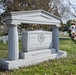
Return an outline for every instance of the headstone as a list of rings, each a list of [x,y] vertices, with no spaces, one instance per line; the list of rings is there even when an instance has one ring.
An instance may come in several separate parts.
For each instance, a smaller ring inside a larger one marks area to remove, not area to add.
[[[44,31],[26,31],[28,32],[23,32],[22,35],[22,50],[26,52],[31,51],[36,51],[44,49],[48,49],[52,48],[52,32]]]
[[[5,39],[3,39],[3,44],[6,44],[7,42],[7,40]]]
[[[46,31],[25,31],[27,32],[23,32],[22,35],[22,52],[20,52],[20,58],[21,58],[25,59],[29,61],[30,60],[33,60],[31,61],[35,60],[38,61],[36,59],[40,60],[45,57],[46,59],[46,57],[50,56],[51,53],[55,53],[57,51],[53,48],[52,47],[52,32]],[[32,58],[33,59],[31,59],[31,58]],[[49,58],[47,58],[47,59],[48,59]]]
[[[7,43],[7,39],[5,35],[3,39],[2,38],[3,44],[6,44]]]

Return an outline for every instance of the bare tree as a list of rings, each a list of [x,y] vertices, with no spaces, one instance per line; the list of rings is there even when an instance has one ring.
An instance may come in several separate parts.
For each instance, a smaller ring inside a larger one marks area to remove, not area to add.
[[[70,9],[72,8],[70,7],[70,3],[68,2],[68,0],[50,0],[49,6],[50,6],[50,10],[52,10],[51,12],[54,13],[57,8],[59,14],[62,19],[66,19],[67,20],[70,19],[72,17],[73,18],[73,17],[76,17],[75,14]],[[52,10],[53,9],[53,10]]]

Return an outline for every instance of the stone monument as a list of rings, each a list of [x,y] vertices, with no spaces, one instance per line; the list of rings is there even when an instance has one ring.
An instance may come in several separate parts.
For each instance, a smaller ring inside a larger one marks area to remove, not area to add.
[[[2,59],[0,59],[0,68],[7,70],[14,69],[18,69],[20,67],[28,66],[38,64],[36,63],[40,63],[46,61],[50,59],[54,59],[67,57],[67,53],[64,51],[59,50],[59,33],[58,29],[60,26],[61,19],[58,17],[47,12],[43,10],[33,10],[29,11],[24,11],[12,12],[7,15],[9,16],[6,16],[5,20],[7,25],[9,26],[8,39],[8,58]],[[46,31],[29,31],[22,33],[22,50],[20,53],[19,50],[18,39],[18,35],[17,26],[21,24],[21,23],[25,23],[40,24],[44,25],[45,24],[50,25],[52,29],[52,32]]]

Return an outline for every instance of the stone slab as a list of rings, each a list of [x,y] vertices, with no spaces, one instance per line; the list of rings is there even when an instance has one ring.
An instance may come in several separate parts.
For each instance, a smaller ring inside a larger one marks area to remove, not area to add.
[[[41,50],[38,50],[30,52],[20,52],[19,54],[20,58],[30,60],[39,58],[43,58],[49,56],[51,54],[56,52],[57,51],[53,48],[49,49]]]
[[[59,52],[52,53],[50,52],[50,54],[48,52],[43,54],[42,54],[42,58],[40,54],[40,57],[34,58],[35,56],[32,56],[33,57],[29,56],[29,53],[28,56],[26,55],[27,57],[25,57],[25,59],[19,59],[19,60],[12,61],[11,60],[10,61],[8,59],[0,59],[0,68],[4,69],[4,70],[18,69],[19,67],[30,66],[30,65],[35,65],[35,64],[41,63],[45,61],[51,60],[50,59],[58,59],[58,58],[64,58],[67,57],[67,53],[65,51],[59,51]],[[27,59],[27,57],[29,58],[31,58],[31,59]],[[44,52],[44,51],[43,51]],[[33,59],[32,59],[33,58]]]
[[[22,50],[26,52],[34,51],[42,49],[45,49],[52,48],[52,32],[46,31],[42,31],[38,30],[40,31],[31,31],[23,32],[22,35]]]

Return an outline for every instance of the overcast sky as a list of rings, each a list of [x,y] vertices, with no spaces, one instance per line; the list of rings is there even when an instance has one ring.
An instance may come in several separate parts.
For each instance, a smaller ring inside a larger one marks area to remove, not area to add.
[[[74,13],[75,15],[76,13],[75,11],[76,9],[76,0],[69,0],[69,1],[73,6],[73,7],[70,5],[69,8],[70,6],[70,11]],[[66,19],[62,18],[62,20],[65,24],[69,19],[76,19],[76,18],[70,15],[69,14],[69,18],[64,18]],[[64,4],[67,5],[69,5],[68,0],[64,0]],[[73,9],[74,6],[75,9],[75,10]]]
[[[73,5],[73,6],[76,10],[76,0],[69,0],[72,5]],[[71,11],[74,12],[75,12],[73,8],[71,6]],[[66,0],[65,0],[65,4],[68,4],[68,1],[67,3],[68,0]]]
[[[76,0],[69,0],[73,5],[73,6],[76,10]]]
[[[76,5],[76,0],[69,0],[71,3]]]

